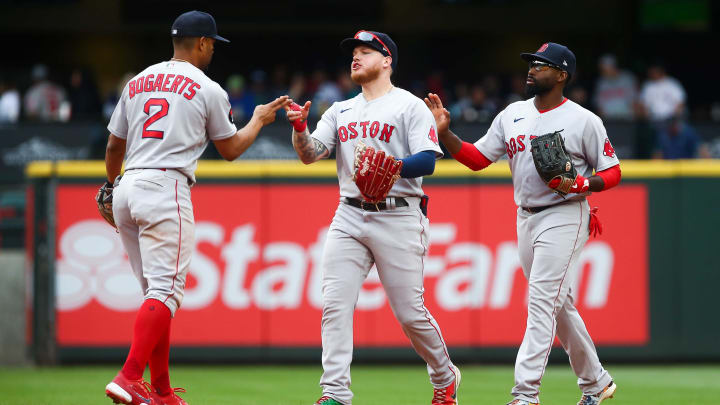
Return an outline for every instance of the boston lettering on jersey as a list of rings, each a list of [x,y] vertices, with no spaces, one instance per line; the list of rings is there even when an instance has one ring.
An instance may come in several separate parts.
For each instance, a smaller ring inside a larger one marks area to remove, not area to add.
[[[381,123],[377,121],[363,121],[361,122],[352,122],[344,126],[340,126],[338,129],[338,138],[341,142],[345,142],[349,139],[353,139],[358,137],[367,138],[367,137],[374,138],[379,135],[378,139],[389,143],[390,139],[395,127],[386,123],[382,124],[382,131],[381,128]]]
[[[197,90],[201,88],[200,84],[190,78],[182,75],[168,74],[158,74],[156,78],[154,74],[149,74],[146,76],[142,76],[128,83],[129,91],[129,98],[131,99],[137,94],[144,92],[170,92],[183,95],[187,100],[192,100],[195,95]]]
[[[505,142],[506,150],[509,159],[511,159],[518,153],[526,150],[525,141],[526,135],[518,135],[517,137],[513,137],[508,141]],[[537,137],[536,135],[532,135],[528,138],[531,140]]]
[[[510,140],[505,142],[506,150],[509,159],[511,159],[518,153],[526,150],[525,139],[528,136],[524,135],[519,135],[516,137],[511,137]],[[537,138],[537,135],[530,135],[528,139],[529,140]]]

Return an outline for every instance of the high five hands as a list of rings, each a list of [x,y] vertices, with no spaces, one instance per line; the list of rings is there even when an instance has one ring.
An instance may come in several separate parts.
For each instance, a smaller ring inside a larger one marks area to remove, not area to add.
[[[433,93],[429,93],[428,97],[424,98],[425,103],[428,107],[432,113],[435,119],[439,135],[442,136],[446,134],[449,129],[449,125],[451,120],[449,111],[443,107],[442,101],[438,95]]]
[[[303,106],[301,106],[294,102],[286,106],[285,107],[288,119],[292,124],[296,132],[304,132],[307,126],[307,120],[309,112],[311,105],[311,101],[307,101]]]
[[[285,108],[293,102],[286,94],[277,98],[273,101],[269,103],[265,104],[257,105],[254,110],[253,114],[253,118],[257,119],[261,122],[263,126],[271,123],[275,121],[276,112],[281,108]]]

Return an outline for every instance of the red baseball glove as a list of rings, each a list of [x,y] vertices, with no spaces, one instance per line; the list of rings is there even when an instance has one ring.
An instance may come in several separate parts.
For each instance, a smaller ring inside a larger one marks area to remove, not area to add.
[[[400,177],[400,173],[402,166],[402,161],[396,160],[392,155],[386,155],[384,151],[377,151],[372,147],[366,146],[361,140],[355,147],[354,173],[353,179],[364,198],[367,202],[374,203],[384,201],[395,182]]]

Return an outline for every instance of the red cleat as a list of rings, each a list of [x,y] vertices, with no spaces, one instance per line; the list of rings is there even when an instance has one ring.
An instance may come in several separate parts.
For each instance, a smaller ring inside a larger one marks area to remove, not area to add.
[[[453,369],[455,376],[455,380],[450,384],[446,387],[442,388],[435,388],[433,397],[431,405],[458,405],[457,394],[457,390],[460,384],[461,379],[461,375],[459,369],[453,365]]]
[[[156,391],[152,393],[153,399],[157,405],[189,405],[188,403],[176,394],[177,392],[182,393],[186,393],[185,389],[181,388],[173,388],[171,393],[165,396],[160,396]]]
[[[107,384],[105,391],[106,395],[113,400],[114,404],[139,405],[159,405],[152,397],[150,391],[150,384],[144,381],[144,379],[134,380],[127,379],[120,371],[113,380]]]

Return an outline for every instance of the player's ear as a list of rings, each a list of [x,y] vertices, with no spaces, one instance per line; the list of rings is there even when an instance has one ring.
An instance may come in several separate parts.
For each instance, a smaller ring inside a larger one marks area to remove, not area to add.
[[[392,57],[390,56],[386,56],[384,59],[384,67],[390,67],[392,64]]]
[[[564,81],[567,82],[568,76],[567,72],[560,70],[558,75],[557,78],[557,82],[560,83]]]

